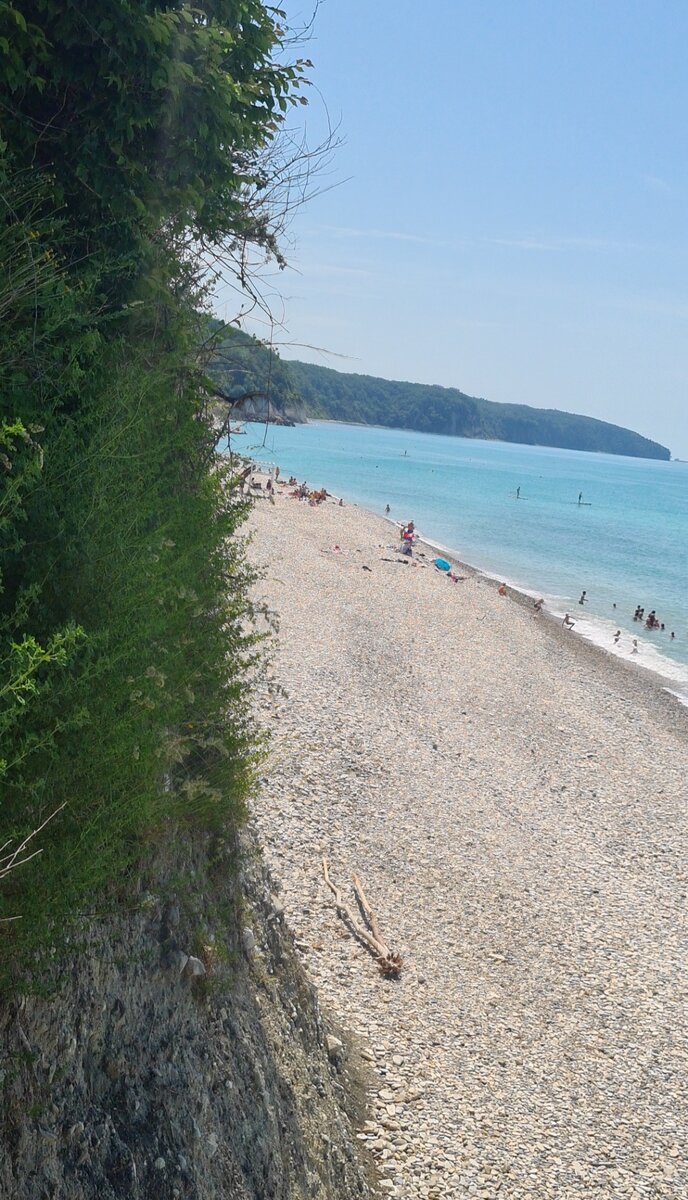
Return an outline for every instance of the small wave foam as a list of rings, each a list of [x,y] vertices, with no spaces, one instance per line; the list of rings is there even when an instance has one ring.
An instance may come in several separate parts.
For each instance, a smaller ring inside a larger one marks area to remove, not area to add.
[[[580,616],[570,609],[572,615],[575,620],[575,631],[586,640],[603,649],[614,657],[622,659],[652,672],[672,682],[674,689],[668,689],[684,703],[688,705],[688,669],[664,655],[652,642],[636,633],[623,630],[618,643],[614,642],[614,635],[619,625],[604,618],[588,615]],[[547,607],[554,616],[563,618],[564,610]],[[637,641],[637,653],[634,649],[633,640]]]
[[[586,613],[583,617],[574,611],[572,603],[563,595],[542,593],[506,576],[494,574],[488,570],[472,567],[485,577],[495,581],[500,580],[520,593],[534,599],[541,597],[545,600],[545,611],[562,620],[565,611],[570,611],[575,621],[575,630],[578,635],[613,656],[641,667],[671,682],[675,686],[664,689],[688,707],[688,669],[665,655],[648,639],[623,629],[618,644],[614,640],[614,635],[619,625],[604,618]],[[419,539],[434,550],[459,562],[466,562],[460,551],[427,537],[417,530]],[[634,638],[638,644],[637,653],[633,646]]]

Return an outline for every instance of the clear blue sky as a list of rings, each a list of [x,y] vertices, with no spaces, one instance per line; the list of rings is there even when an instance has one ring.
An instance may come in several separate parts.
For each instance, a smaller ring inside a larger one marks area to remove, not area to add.
[[[678,0],[425,0],[322,0],[307,53],[314,63],[307,121],[309,139],[317,143],[324,126],[324,103],[345,140],[320,186],[339,184],[314,199],[292,222],[291,269],[279,278],[286,330],[276,335],[282,354],[357,372],[458,387],[472,395],[585,413],[635,428],[688,459],[688,2]],[[305,0],[285,0],[290,21],[296,25],[312,11]]]

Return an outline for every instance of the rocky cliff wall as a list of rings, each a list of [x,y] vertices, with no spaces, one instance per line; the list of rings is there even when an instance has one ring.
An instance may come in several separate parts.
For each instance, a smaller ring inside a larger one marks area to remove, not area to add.
[[[4,1200],[178,1200],[364,1200],[372,1193],[365,1164],[358,1159],[354,1137],[356,1090],[346,1063],[346,1051],[322,1018],[316,995],[296,959],[279,901],[250,838],[240,848],[241,869],[236,869],[237,847],[210,845],[168,849],[139,885],[136,904],[83,930],[49,997],[27,996],[0,1008],[0,1075],[3,1083],[0,1122],[0,1197]]]

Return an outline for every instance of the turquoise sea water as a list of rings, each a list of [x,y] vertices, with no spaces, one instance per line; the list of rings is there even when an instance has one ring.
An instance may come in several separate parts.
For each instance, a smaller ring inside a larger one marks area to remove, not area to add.
[[[639,639],[639,654],[633,659],[664,673],[671,688],[688,695],[688,463],[671,463],[315,421],[295,428],[246,425],[246,435],[232,440],[234,450],[279,465],[283,476],[292,474],[380,514],[389,503],[392,519],[414,522],[421,534],[454,551],[464,560],[521,588],[544,596],[549,608],[559,613],[568,610],[577,621],[577,631],[613,650],[613,632],[623,630],[618,653],[631,656],[633,636]],[[637,604],[656,611],[667,631],[651,633],[631,619]],[[583,588],[590,601],[583,609],[577,602]]]

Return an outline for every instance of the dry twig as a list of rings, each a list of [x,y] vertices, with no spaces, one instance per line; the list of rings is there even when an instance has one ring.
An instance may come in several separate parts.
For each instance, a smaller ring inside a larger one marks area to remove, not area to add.
[[[24,865],[43,852],[43,848],[36,849],[29,853],[25,853],[26,849],[29,844],[65,806],[66,801],[52,813],[13,850],[9,849],[11,845],[11,839],[7,841],[0,848],[0,881],[4,880],[12,871]],[[19,917],[7,917],[2,919],[0,923],[6,923],[10,921],[19,919]]]
[[[329,873],[327,857],[323,857],[322,863],[325,882],[334,895],[337,911],[353,933],[370,951],[375,958],[383,975],[389,977],[398,977],[403,964],[402,957],[390,950],[381,935],[376,917],[367,900],[359,876],[354,872],[353,879],[355,893],[368,927],[364,926],[348,905],[344,903],[341,892],[331,880]]]

